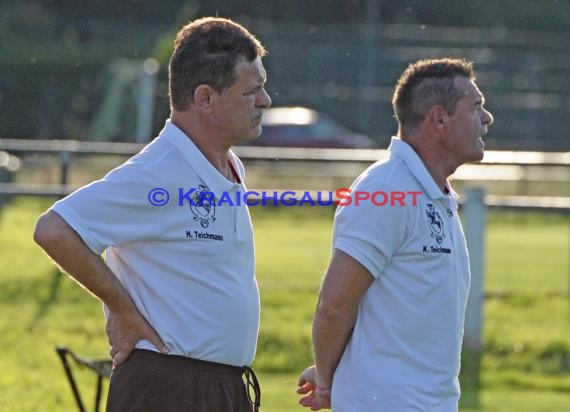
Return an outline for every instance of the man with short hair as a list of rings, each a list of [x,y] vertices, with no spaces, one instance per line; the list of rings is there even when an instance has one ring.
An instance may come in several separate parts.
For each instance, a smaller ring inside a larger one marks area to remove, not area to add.
[[[472,62],[456,59],[420,60],[410,65],[399,79],[392,99],[399,126],[398,135],[392,139],[389,158],[371,165],[354,183],[351,191],[417,193],[417,202],[380,206],[368,202],[339,206],[335,215],[332,259],[322,284],[313,325],[313,336],[315,365],[306,369],[300,377],[301,404],[314,410],[332,407],[335,412],[397,412],[406,411],[457,412],[460,392],[458,378],[465,311],[470,279],[467,249],[458,216],[456,196],[447,179],[461,164],[482,160],[484,152],[483,137],[494,118],[484,107],[484,98],[476,85]]]
[[[254,272],[253,232],[247,205],[215,205],[215,199],[225,194],[245,193],[243,165],[230,148],[234,144],[248,142],[260,136],[262,112],[270,106],[271,100],[265,90],[266,74],[261,61],[266,52],[260,42],[242,26],[224,18],[202,18],[185,25],[178,34],[169,68],[171,114],[159,136],[136,155],[101,179],[75,192],[57,203],[37,221],[34,239],[62,268],[104,303],[108,334],[114,366],[107,405],[107,411],[191,411],[250,412],[259,408],[259,385],[250,367],[255,355],[259,326],[259,294]]]

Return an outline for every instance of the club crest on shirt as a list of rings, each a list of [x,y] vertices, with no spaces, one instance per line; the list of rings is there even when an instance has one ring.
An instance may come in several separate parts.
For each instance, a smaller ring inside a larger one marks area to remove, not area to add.
[[[439,245],[442,243],[445,236],[444,232],[443,221],[440,215],[436,209],[433,204],[428,203],[425,211],[428,223],[431,233],[431,237],[435,239]]]
[[[215,199],[211,195],[212,193],[207,186],[200,184],[197,189],[199,189],[192,195],[192,202],[190,202],[190,209],[193,215],[194,221],[199,222],[203,228],[208,228],[211,223],[215,222]]]

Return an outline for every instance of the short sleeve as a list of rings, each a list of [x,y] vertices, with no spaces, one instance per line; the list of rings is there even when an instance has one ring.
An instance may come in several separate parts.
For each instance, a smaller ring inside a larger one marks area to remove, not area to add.
[[[150,169],[141,163],[126,163],[113,170],[103,178],[79,189],[53,205],[52,210],[59,214],[79,235],[94,253],[101,254],[106,248],[151,238],[159,232],[161,207],[152,205],[147,198],[151,190],[160,186]]]
[[[345,252],[365,267],[374,278],[378,278],[402,243],[406,232],[407,206],[391,200],[392,193],[399,192],[391,185],[380,182],[372,182],[364,180],[352,188],[350,205],[339,206],[335,218],[333,238],[333,248]],[[355,199],[357,192],[368,193],[371,197],[356,204]]]

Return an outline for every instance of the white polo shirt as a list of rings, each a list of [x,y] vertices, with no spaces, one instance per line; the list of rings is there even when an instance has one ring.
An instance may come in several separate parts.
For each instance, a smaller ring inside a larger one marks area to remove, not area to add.
[[[369,202],[360,202],[360,206],[340,206],[336,212],[333,240],[333,247],[347,253],[369,270],[374,281],[363,297],[352,337],[343,355],[333,379],[332,404],[334,412],[378,412],[424,411],[455,412],[460,392],[458,378],[465,312],[470,280],[470,274],[466,244],[458,216],[456,198],[451,194],[445,195],[437,185],[412,147],[398,138],[392,138],[389,159],[374,164],[361,175],[352,186],[353,193],[359,191],[391,193],[421,191],[414,207],[412,195],[405,197],[405,207],[397,203],[377,206]]]
[[[219,173],[185,134],[168,120],[159,136],[139,153],[101,179],[82,188],[55,204],[52,209],[64,218],[96,254],[106,251],[106,262],[130,294],[140,312],[151,323],[173,354],[238,366],[251,364],[255,354],[259,325],[259,294],[254,272],[254,247],[252,226],[247,206],[230,201],[217,205],[206,196],[202,200],[190,201],[200,191],[213,192],[218,200],[225,194],[226,199],[236,198],[235,193],[247,191],[242,183],[233,183]],[[230,151],[231,162],[243,183],[244,171],[241,161]],[[137,348],[156,350],[149,341],[139,341]],[[161,206],[152,205],[162,203],[168,199],[167,203]]]

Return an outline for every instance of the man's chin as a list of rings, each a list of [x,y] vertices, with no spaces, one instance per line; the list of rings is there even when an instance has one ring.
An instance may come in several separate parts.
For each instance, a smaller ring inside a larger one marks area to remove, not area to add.
[[[474,149],[470,154],[465,163],[478,163],[482,161],[484,156],[484,151],[483,147],[477,147],[479,148],[474,148]]]
[[[482,161],[484,157],[484,152],[485,151],[481,150],[476,153],[474,153],[473,157],[469,163],[478,163]]]
[[[261,128],[260,130],[253,133],[249,136],[247,137],[246,141],[249,143],[251,143],[259,139],[261,135]]]
[[[242,137],[239,141],[234,144],[237,145],[247,145],[251,144],[255,141],[260,137],[261,133],[255,134],[256,133],[252,133],[252,135],[246,137]]]
[[[479,152],[478,158],[479,159],[475,161],[480,161],[483,159],[484,155],[485,144],[483,140],[481,139],[479,139],[478,142],[480,143],[480,147],[478,149],[478,154]]]

